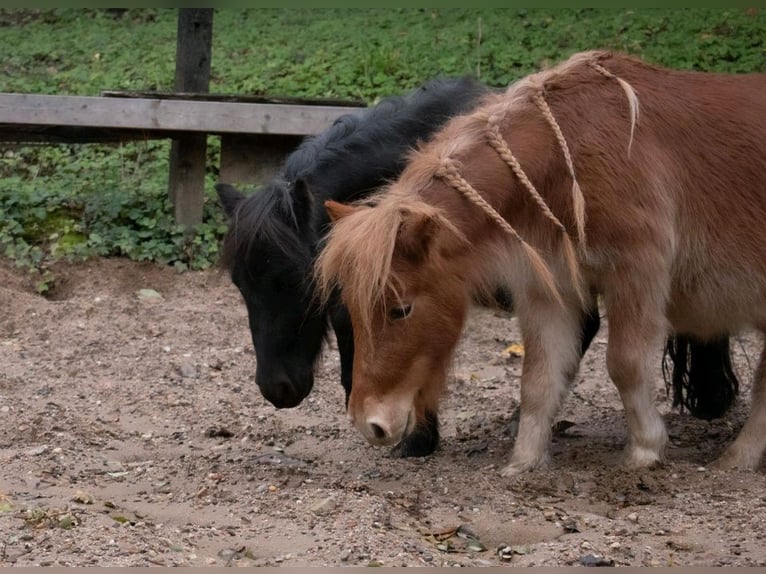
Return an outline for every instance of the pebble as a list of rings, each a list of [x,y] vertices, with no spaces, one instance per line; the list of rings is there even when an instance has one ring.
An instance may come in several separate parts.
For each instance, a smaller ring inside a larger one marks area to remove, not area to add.
[[[141,289],[136,292],[136,294],[139,300],[144,301],[161,301],[163,298],[160,293],[153,289]]]
[[[183,378],[197,378],[197,371],[195,367],[191,362],[187,361],[182,361],[179,365],[179,372]]]
[[[626,516],[626,519],[632,522],[637,523],[639,518],[637,513],[633,512]]]
[[[328,514],[336,508],[337,504],[333,497],[328,497],[317,502],[311,506],[310,510],[315,514],[319,516]]]
[[[599,555],[588,554],[580,557],[579,561],[582,566],[591,567],[595,567],[614,566],[614,561],[610,559],[606,559]]]
[[[620,542],[616,542],[616,541],[609,545],[610,549],[611,549],[615,550],[621,548],[621,546]]]

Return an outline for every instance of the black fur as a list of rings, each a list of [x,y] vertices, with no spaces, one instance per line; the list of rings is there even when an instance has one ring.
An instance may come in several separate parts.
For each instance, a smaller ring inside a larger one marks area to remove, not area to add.
[[[673,400],[673,407],[679,407],[682,412],[685,407],[696,418],[709,420],[721,417],[732,406],[739,391],[739,382],[731,362],[729,337],[722,337],[709,341],[702,341],[691,337],[678,335],[674,338],[668,338],[663,359],[662,367],[667,393],[672,386]]]

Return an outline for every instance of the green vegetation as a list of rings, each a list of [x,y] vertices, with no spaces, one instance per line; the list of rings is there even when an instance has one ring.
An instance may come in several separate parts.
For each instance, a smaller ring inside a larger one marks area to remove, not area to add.
[[[582,49],[607,48],[637,54],[652,62],[676,68],[736,72],[766,71],[766,11],[755,9],[604,9],[562,10],[500,9],[345,9],[224,9],[215,13],[211,92],[323,97],[360,98],[370,103],[383,96],[407,90],[438,74],[471,74],[492,85],[503,85]],[[209,167],[204,223],[191,235],[174,226],[166,197],[168,143],[163,141],[120,145],[36,146],[0,150],[0,253],[32,269],[44,270],[53,259],[114,255],[165,262],[181,269],[207,267],[215,261],[225,224],[213,192],[218,149],[217,138],[210,138]],[[96,95],[103,89],[171,90],[174,79],[176,9],[91,10],[87,9],[7,10],[0,10],[0,60],[3,72],[2,92]]]

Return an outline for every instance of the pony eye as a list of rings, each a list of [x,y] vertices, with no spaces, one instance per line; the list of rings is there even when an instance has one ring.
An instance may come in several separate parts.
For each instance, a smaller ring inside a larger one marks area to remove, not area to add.
[[[390,310],[388,314],[391,320],[398,320],[406,318],[410,314],[412,310],[412,304],[407,304],[400,307],[395,307]]]

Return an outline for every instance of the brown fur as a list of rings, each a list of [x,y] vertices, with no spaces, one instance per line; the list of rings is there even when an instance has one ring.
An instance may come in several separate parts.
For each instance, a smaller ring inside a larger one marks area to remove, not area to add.
[[[665,70],[616,53],[590,52],[579,54],[555,68],[525,78],[468,115],[456,118],[413,155],[401,178],[374,201],[374,207],[356,207],[341,214],[317,265],[318,281],[325,292],[340,284],[354,324],[356,353],[349,413],[357,426],[374,444],[398,441],[425,406],[435,409],[472,295],[502,280],[513,292],[527,352],[522,377],[522,416],[512,459],[503,472],[510,475],[544,462],[551,423],[566,388],[567,376],[577,369],[578,318],[595,293],[601,294],[610,323],[607,365],[625,406],[629,430],[627,463],[637,467],[660,460],[666,440],[664,425],[652,402],[650,355],[669,330],[711,339],[750,326],[766,330],[766,75],[723,75]],[[766,368],[763,357],[754,382],[752,414],[740,435],[719,460],[723,466],[753,468],[759,464],[766,442]],[[560,230],[486,139],[486,125],[497,121],[503,138],[547,206],[575,240],[583,223],[586,245],[568,251]],[[439,175],[446,162],[456,162],[462,175],[524,240],[517,241]],[[527,248],[534,249],[552,275],[556,293],[545,282]],[[534,99],[541,93],[562,133],[558,136]],[[404,320],[388,317],[388,309],[412,303],[412,311]],[[582,191],[582,206],[573,195],[573,171]],[[566,142],[573,164],[562,155],[561,134]],[[578,295],[581,287],[590,294],[585,302]]]

